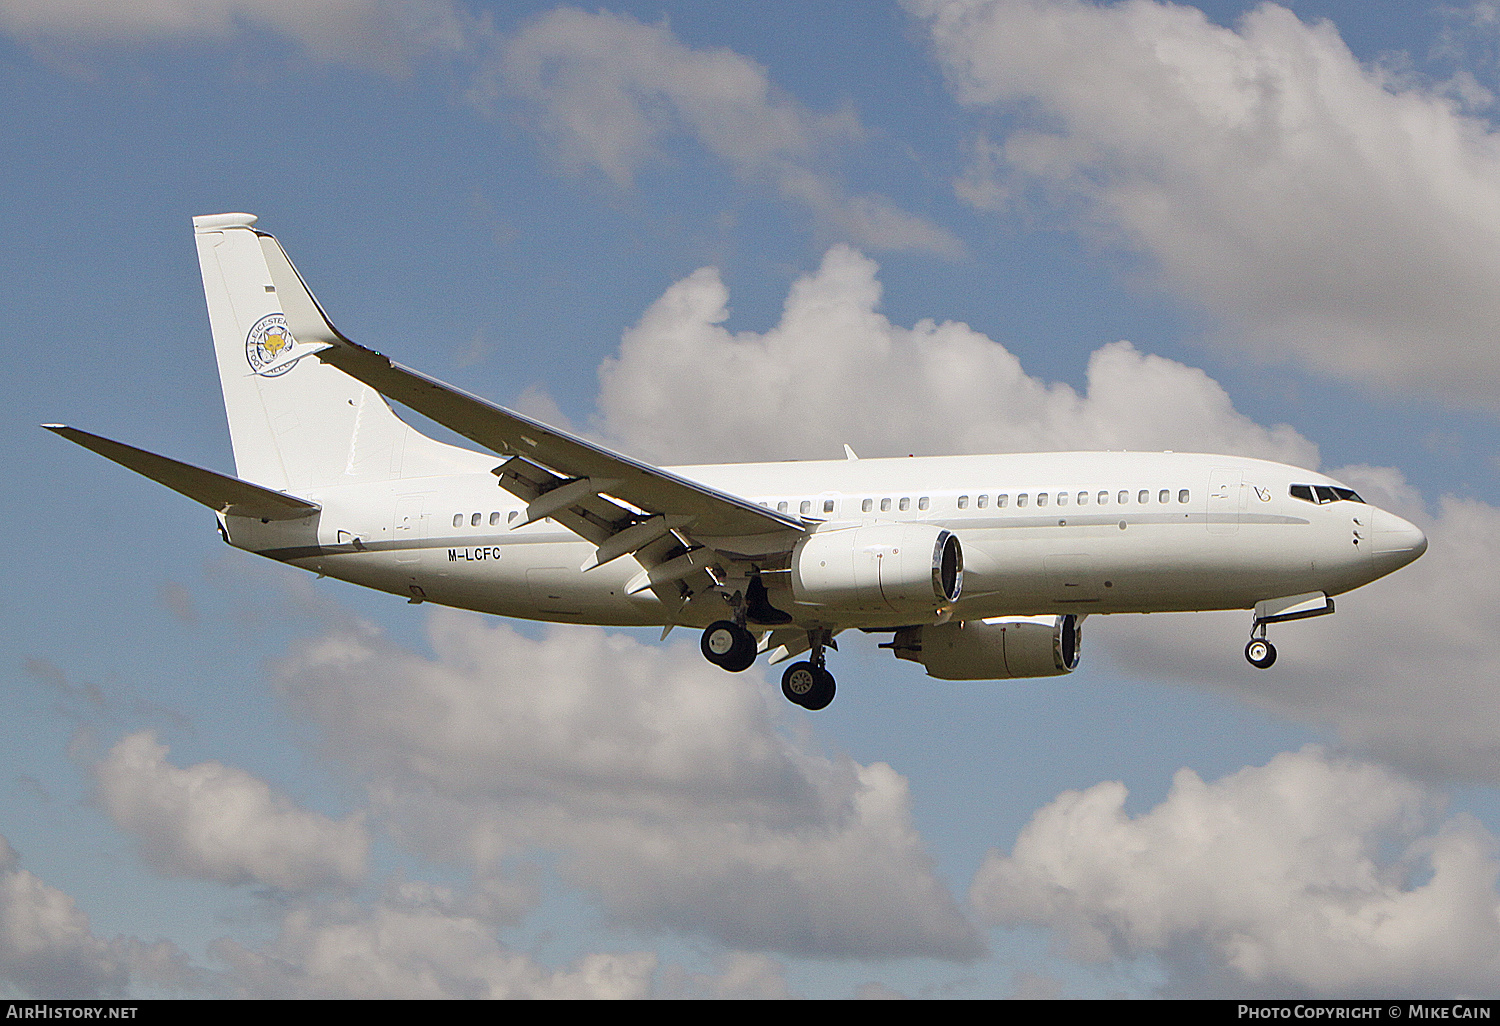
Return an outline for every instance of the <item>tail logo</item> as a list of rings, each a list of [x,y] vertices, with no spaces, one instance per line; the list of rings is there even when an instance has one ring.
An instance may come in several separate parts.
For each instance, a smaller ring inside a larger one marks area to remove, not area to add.
[[[288,328],[284,314],[276,312],[264,316],[258,320],[248,333],[246,341],[246,357],[253,371],[261,376],[274,377],[283,374],[292,369],[300,357],[290,356],[297,344]]]

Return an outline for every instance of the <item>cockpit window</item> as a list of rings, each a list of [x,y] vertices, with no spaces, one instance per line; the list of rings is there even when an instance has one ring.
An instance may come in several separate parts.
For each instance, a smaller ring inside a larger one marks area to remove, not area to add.
[[[1351,501],[1363,503],[1363,499],[1351,489],[1337,486],[1295,484],[1290,486],[1290,495],[1294,498],[1317,504],[1324,504],[1339,501]]]

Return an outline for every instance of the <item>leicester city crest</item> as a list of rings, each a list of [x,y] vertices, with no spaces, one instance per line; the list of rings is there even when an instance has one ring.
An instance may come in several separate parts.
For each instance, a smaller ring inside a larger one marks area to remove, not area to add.
[[[246,353],[248,361],[255,373],[270,377],[278,376],[290,370],[298,360],[289,357],[296,345],[283,314],[278,312],[265,315],[256,322],[247,335],[246,344]]]

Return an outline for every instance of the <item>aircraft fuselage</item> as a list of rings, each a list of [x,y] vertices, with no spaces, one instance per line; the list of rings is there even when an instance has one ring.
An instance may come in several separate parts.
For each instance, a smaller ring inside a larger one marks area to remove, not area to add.
[[[667,469],[685,477],[821,523],[819,532],[884,523],[932,524],[954,532],[963,546],[963,585],[951,615],[957,619],[1052,613],[1109,613],[1250,608],[1266,596],[1319,592],[1336,595],[1370,582],[1417,557],[1426,540],[1404,520],[1359,501],[1309,502],[1291,496],[1292,484],[1335,485],[1326,476],[1269,461],[1187,453],[1077,452],[688,466]],[[512,531],[526,505],[495,485],[495,457],[475,452],[473,473],[331,487],[306,493],[323,508],[307,520],[265,523],[242,517],[226,517],[229,538],[238,546],[356,584],[454,607],[530,619],[612,625],[661,625],[669,619],[652,589],[629,593],[642,568],[629,558],[581,571],[595,547],[547,518]],[[820,608],[795,601],[783,567],[769,566],[765,575],[773,604],[807,625],[825,620]],[[722,616],[722,604],[688,605],[675,622],[700,626]],[[860,627],[895,627],[911,617],[873,609],[858,616]]]

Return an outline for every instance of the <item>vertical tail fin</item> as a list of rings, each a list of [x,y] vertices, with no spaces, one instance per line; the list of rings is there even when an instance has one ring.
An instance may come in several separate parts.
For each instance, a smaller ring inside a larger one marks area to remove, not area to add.
[[[340,337],[273,236],[254,230],[254,215],[230,213],[194,217],[195,237],[238,477],[268,487],[296,492],[342,482],[381,480],[450,472],[462,465],[459,451],[423,436],[397,417],[378,392],[312,356],[320,343]]]

